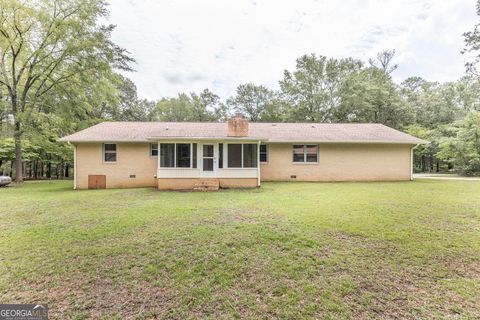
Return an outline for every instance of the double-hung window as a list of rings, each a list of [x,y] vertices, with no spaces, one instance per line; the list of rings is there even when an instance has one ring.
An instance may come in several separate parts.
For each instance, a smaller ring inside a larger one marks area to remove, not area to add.
[[[192,144],[188,143],[160,143],[160,168],[192,168]]]
[[[257,168],[257,150],[258,144],[228,144],[227,151],[227,160],[228,168]]]
[[[259,155],[261,164],[262,163],[267,163],[268,161],[268,146],[265,144],[261,144],[260,147],[260,153]]]
[[[318,161],[318,145],[293,145],[292,154],[293,152],[293,162],[296,163],[317,163]]]
[[[158,143],[150,143],[150,156],[153,157],[157,157],[158,155]]]
[[[103,158],[104,162],[108,162],[113,163],[117,161],[117,146],[116,144],[112,144],[107,143],[103,144]]]

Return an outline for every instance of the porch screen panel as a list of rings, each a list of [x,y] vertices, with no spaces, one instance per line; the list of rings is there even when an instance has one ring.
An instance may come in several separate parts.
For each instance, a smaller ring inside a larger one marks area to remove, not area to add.
[[[197,143],[193,143],[192,149],[193,147],[192,154],[193,152],[192,161],[192,168],[197,168]]]
[[[243,144],[243,167],[246,168],[256,168],[257,166],[257,145],[255,144]]]
[[[176,167],[179,168],[190,168],[191,152],[190,148],[191,144],[176,144]]]
[[[218,166],[219,168],[223,168],[223,143],[220,143],[219,146],[219,159]]]
[[[175,144],[171,144],[169,143],[167,144],[164,143],[160,144],[160,167],[169,168],[174,167],[175,163],[174,164],[175,148]]]
[[[228,167],[231,168],[241,168],[242,166],[242,144],[228,144]]]

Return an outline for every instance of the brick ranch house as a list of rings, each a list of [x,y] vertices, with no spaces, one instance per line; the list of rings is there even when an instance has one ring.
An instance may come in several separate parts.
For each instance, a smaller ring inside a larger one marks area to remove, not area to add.
[[[242,117],[235,117],[226,123],[133,122],[104,122],[60,139],[71,143],[74,148],[74,189],[146,187],[156,187],[161,190],[237,188],[238,187],[259,187],[262,181],[396,181],[412,179],[412,155],[414,146],[427,142],[380,124],[267,123],[250,123]]]

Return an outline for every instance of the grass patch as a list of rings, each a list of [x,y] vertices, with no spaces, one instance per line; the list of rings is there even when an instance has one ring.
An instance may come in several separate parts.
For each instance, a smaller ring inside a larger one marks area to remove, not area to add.
[[[480,301],[480,182],[419,180],[414,182],[378,183],[264,183],[259,190],[225,190],[213,193],[158,192],[152,189],[98,190],[72,191],[70,182],[28,182],[21,186],[0,189],[0,302],[5,303],[49,303],[52,319],[77,319],[100,318],[108,319],[193,318],[355,318],[478,318]]]

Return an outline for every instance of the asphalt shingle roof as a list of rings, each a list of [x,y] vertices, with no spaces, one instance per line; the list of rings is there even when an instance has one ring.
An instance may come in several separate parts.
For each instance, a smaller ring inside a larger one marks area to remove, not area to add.
[[[346,124],[334,123],[249,123],[249,136],[244,138],[274,142],[297,142],[380,143],[393,143],[416,144],[427,143],[425,141],[381,124],[350,123]],[[228,128],[227,123],[173,122],[103,122],[60,139],[60,141],[79,142],[99,142],[103,141],[114,142],[144,142],[164,138],[218,139],[227,138]]]

